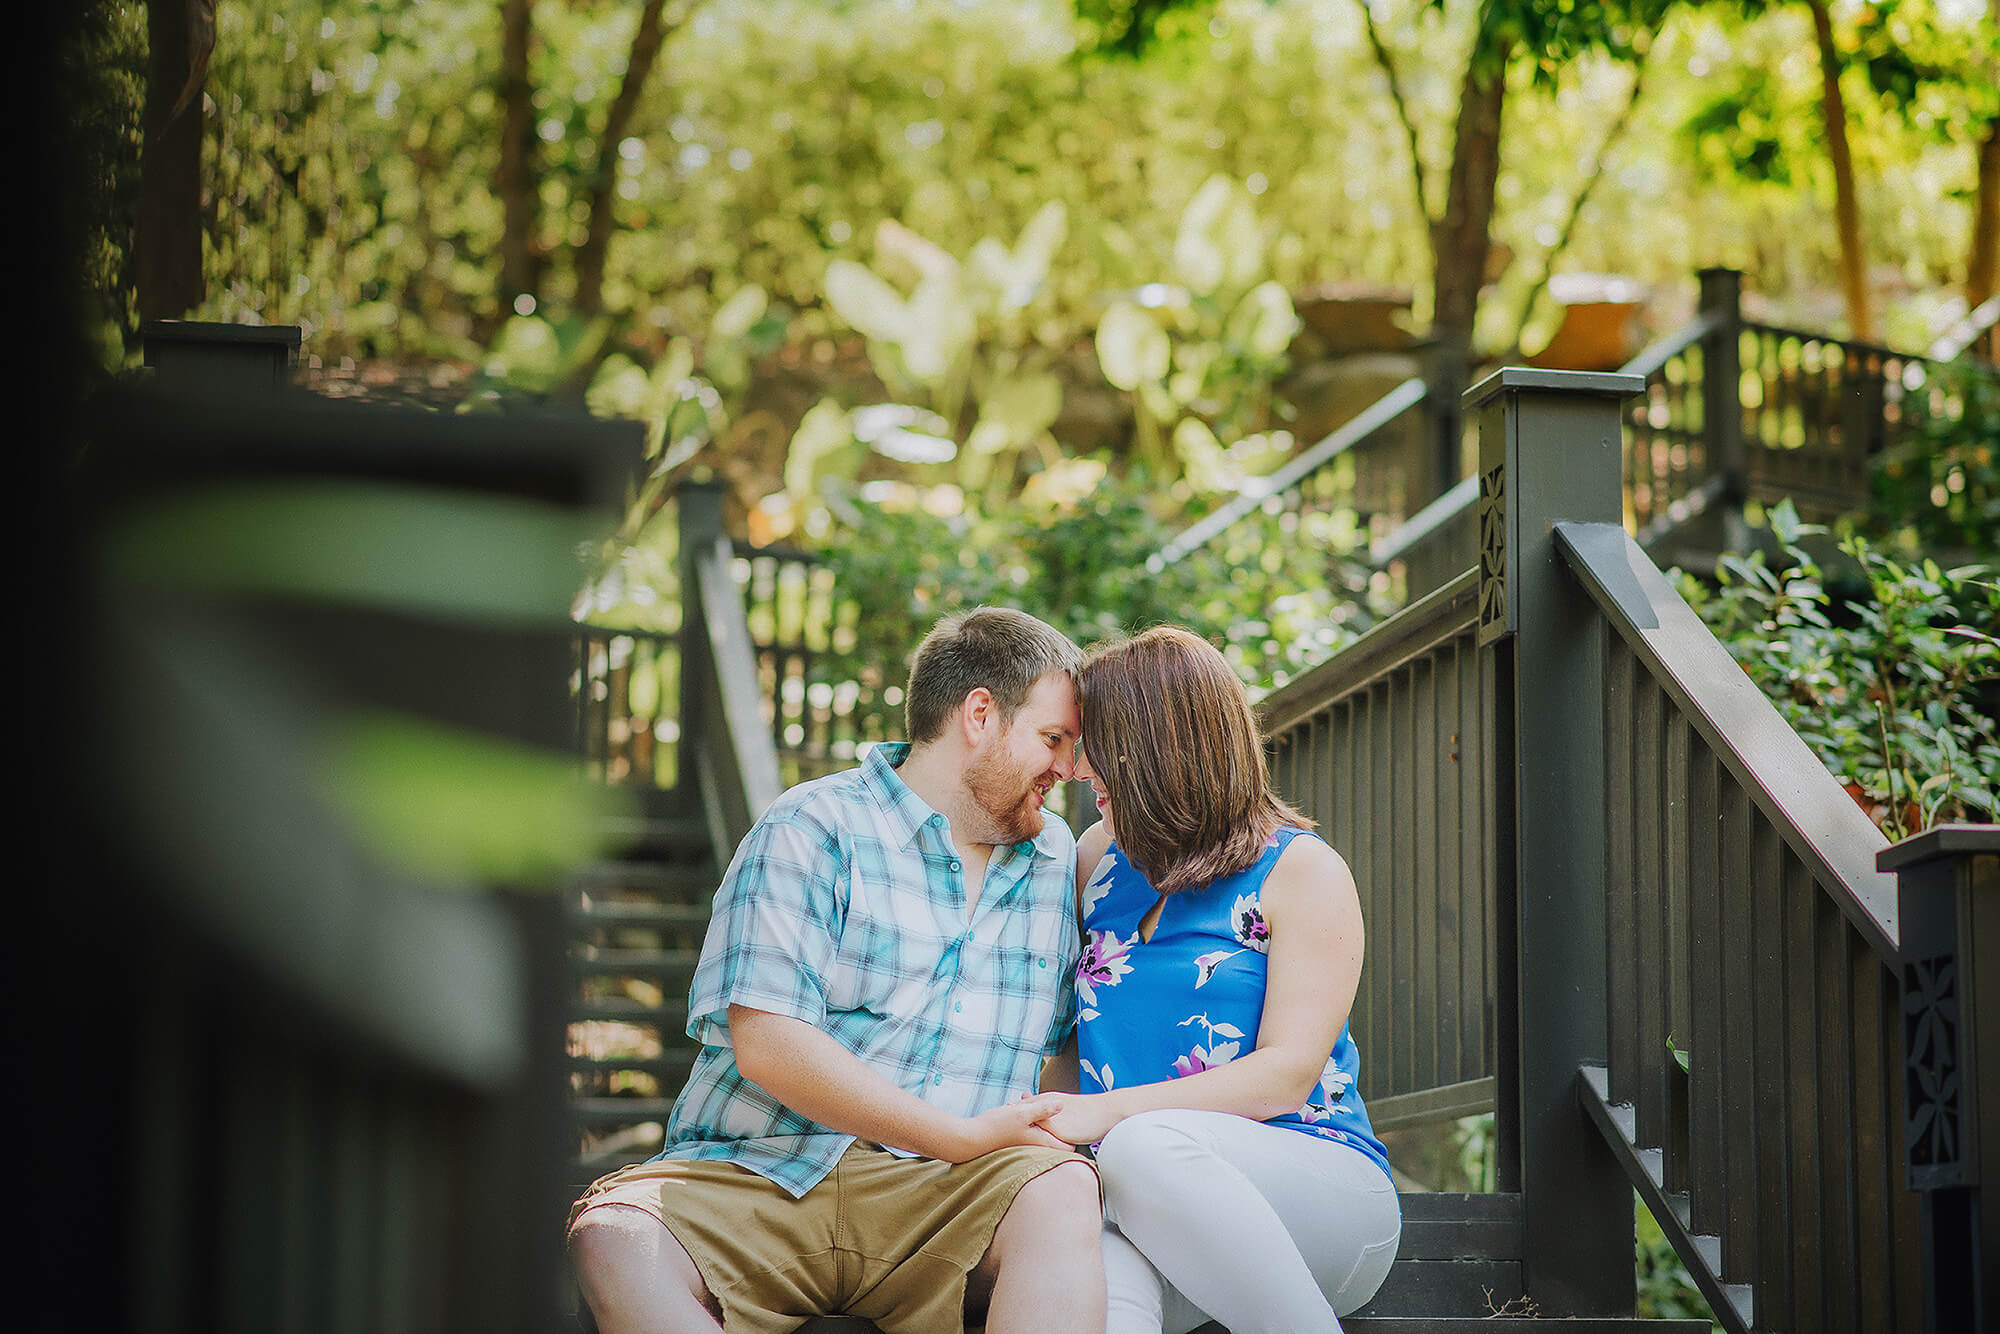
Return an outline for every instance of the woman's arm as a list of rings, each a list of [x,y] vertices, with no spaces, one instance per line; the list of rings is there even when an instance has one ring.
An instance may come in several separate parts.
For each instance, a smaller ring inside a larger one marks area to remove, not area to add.
[[[1077,1093],[1079,1086],[1079,1041],[1076,1029],[1072,1028],[1062,1048],[1043,1063],[1038,1086],[1041,1092]],[[1083,890],[1091,873],[1109,846],[1110,836],[1101,820],[1089,828],[1078,840],[1074,893],[1076,898],[1078,926],[1081,932]]]
[[[1101,820],[1092,825],[1078,838],[1075,877],[1075,890],[1079,928],[1081,929],[1083,912],[1083,892],[1098,863],[1109,849],[1111,836],[1106,824]]]
[[[1270,940],[1267,992],[1255,1049],[1225,1064],[1191,1076],[1088,1095],[1065,1095],[1061,1110],[1042,1123],[1052,1134],[1072,1144],[1090,1143],[1102,1138],[1117,1122],[1140,1112],[1164,1108],[1216,1110],[1260,1120],[1299,1109],[1323,1073],[1327,1057],[1347,1020],[1358,987],[1364,941],[1357,889],[1343,858],[1317,838],[1298,837],[1289,844],[1265,882],[1261,897]]]

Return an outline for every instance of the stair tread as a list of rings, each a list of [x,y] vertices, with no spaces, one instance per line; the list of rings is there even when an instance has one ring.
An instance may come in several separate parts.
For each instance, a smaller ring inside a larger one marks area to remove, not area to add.
[[[571,1110],[579,1122],[590,1125],[613,1125],[665,1120],[672,1110],[673,1099],[618,1096],[573,1096],[570,1100]]]
[[[638,974],[669,972],[691,974],[699,959],[699,950],[691,948],[657,949],[606,947],[578,944],[573,946],[570,961],[573,971],[584,973],[626,972]]]
[[[656,900],[620,900],[586,896],[573,906],[570,914],[572,926],[577,929],[632,926],[678,928],[705,928],[713,915],[708,903],[661,902]]]
[[[669,1001],[657,1006],[629,998],[608,997],[574,1004],[568,1010],[568,1022],[604,1021],[657,1026],[670,1029],[677,1035],[684,1029],[687,1015],[686,999]]]

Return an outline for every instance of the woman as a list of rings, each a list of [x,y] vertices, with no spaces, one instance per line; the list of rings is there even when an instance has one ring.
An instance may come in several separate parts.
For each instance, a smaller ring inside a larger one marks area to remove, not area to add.
[[[1216,648],[1187,631],[1163,626],[1093,654],[1081,673],[1084,760],[1076,770],[1094,789],[1102,819],[1079,840],[1078,887],[1086,950],[1078,970],[1080,1085],[1045,1127],[1071,1144],[1095,1144],[1105,1198],[1109,1334],[1180,1334],[1214,1318],[1237,1334],[1314,1334],[1341,1329],[1336,1313],[1355,1310],[1375,1293],[1393,1262],[1400,1230],[1399,1200],[1356,1088],[1358,1056],[1346,1027],[1362,964],[1363,933],[1355,884],[1342,858],[1309,830],[1312,823],[1270,793],[1260,736],[1245,691]]]

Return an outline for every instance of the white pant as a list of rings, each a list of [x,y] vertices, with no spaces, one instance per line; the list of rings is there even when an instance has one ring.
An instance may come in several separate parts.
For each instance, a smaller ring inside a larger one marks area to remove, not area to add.
[[[1223,1113],[1183,1109],[1141,1113],[1116,1125],[1099,1147],[1097,1160],[1106,1202],[1104,1253],[1109,1298],[1107,1334],[1185,1334],[1212,1318],[1236,1334],[1339,1334],[1338,1312],[1352,1312],[1375,1295],[1394,1260],[1402,1221],[1394,1184],[1371,1158],[1349,1145]]]

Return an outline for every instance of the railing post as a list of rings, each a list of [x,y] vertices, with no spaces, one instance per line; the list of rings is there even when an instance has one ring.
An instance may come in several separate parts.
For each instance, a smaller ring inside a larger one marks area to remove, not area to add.
[[[164,384],[183,392],[203,392],[227,396],[279,391],[291,383],[302,339],[302,326],[260,326],[176,320],[148,320],[141,327],[144,361]]]
[[[1607,1052],[1603,770],[1605,721],[1600,705],[1604,642],[1590,598],[1564,568],[1552,534],[1557,520],[1618,523],[1621,515],[1622,401],[1644,387],[1638,376],[1509,368],[1489,377],[1464,397],[1479,426],[1480,644],[1491,645],[1501,738],[1496,753],[1499,913],[1501,1005],[1498,1110],[1504,1189],[1518,1187],[1524,1200],[1523,1257],[1526,1293],[1547,1316],[1630,1316],[1635,1304],[1631,1186],[1577,1098],[1578,1067],[1605,1061]]]
[[[1918,1277],[1925,1301],[1925,1329],[1931,1333],[1993,1328],[2000,1319],[2000,1221],[1983,1218],[1983,1184],[2000,1180],[2000,1125],[1981,1123],[2000,1114],[2000,827],[1942,825],[1880,851],[1877,866],[1899,876],[1899,972],[1904,1059],[1903,1134],[1907,1186],[1920,1194],[1922,1272]]]
[[[1711,321],[1702,343],[1703,430],[1709,470],[1723,481],[1722,509],[1724,550],[1740,552],[1749,550],[1748,529],[1742,513],[1749,494],[1749,467],[1741,401],[1741,271],[1713,266],[1699,271],[1699,313]]]
[[[709,479],[681,482],[675,493],[678,524],[678,561],[681,585],[681,648],[680,743],[682,760],[676,781],[683,786],[698,778],[698,769],[714,742],[709,725],[719,706],[707,651],[703,618],[705,614],[697,574],[697,556],[725,537],[723,510],[725,492],[723,484]]]

